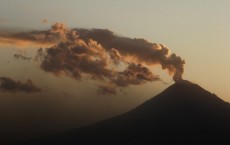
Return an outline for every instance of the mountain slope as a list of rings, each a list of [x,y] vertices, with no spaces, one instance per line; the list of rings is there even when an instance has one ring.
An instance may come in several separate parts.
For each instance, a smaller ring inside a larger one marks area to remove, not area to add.
[[[93,144],[103,144],[107,145],[112,144],[168,144],[196,144],[200,143],[217,144],[221,144],[230,137],[230,105],[204,89],[197,85],[186,81],[174,84],[161,93],[134,109],[120,116],[96,123],[92,125],[50,136],[45,138],[32,141],[25,143],[21,143],[24,145],[61,145],[84,144],[88,145]]]

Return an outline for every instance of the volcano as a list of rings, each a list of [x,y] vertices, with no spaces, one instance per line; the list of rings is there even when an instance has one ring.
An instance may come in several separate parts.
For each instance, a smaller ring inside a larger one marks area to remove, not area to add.
[[[86,127],[83,127],[60,133],[39,139],[16,144],[31,145],[100,145],[134,145],[138,144],[143,145],[154,144],[152,145],[165,144],[229,144],[226,142],[230,137],[230,104],[222,100],[215,95],[205,90],[198,85],[187,81],[183,81],[173,84],[161,93],[132,110],[122,115],[96,123]]]

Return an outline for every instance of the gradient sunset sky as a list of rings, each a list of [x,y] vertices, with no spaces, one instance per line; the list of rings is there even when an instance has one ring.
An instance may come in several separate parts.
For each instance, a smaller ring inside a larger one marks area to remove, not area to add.
[[[224,100],[230,102],[230,91],[229,87],[230,81],[230,56],[230,26],[230,0],[193,0],[189,1],[181,0],[133,0],[36,0],[38,1],[24,0],[19,1],[13,0],[0,0],[0,32],[3,33],[27,32],[35,30],[45,30],[50,29],[51,25],[57,22],[63,23],[69,28],[90,28],[108,29],[112,31],[117,35],[132,38],[142,38],[150,42],[155,43],[163,44],[169,48],[171,53],[174,53],[185,60],[185,69],[183,78],[198,84],[208,90],[214,93]],[[88,79],[81,81],[76,80],[64,75],[56,76],[40,69],[40,62],[32,60],[15,59],[15,54],[34,58],[38,49],[43,46],[35,45],[22,46],[15,44],[5,43],[0,43],[0,77],[8,77],[25,83],[28,78],[41,90],[34,93],[17,92],[12,93],[6,92],[0,92],[0,112],[7,123],[9,128],[19,127],[14,122],[16,118],[19,122],[28,123],[28,129],[40,123],[35,119],[41,119],[48,124],[52,124],[50,128],[59,128],[55,130],[70,128],[122,113],[138,105],[157,94],[169,86],[174,83],[171,77],[166,70],[161,70],[160,66],[150,67],[152,72],[159,75],[167,84],[157,81],[149,82],[142,85],[132,85],[119,92],[115,95],[96,95],[97,86],[100,82]]]

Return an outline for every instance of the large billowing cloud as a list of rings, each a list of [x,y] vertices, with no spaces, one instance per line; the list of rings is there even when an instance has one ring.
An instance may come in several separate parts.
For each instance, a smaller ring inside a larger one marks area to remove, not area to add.
[[[20,81],[16,81],[11,78],[7,77],[0,77],[0,92],[5,92],[16,93],[21,92],[28,93],[41,92],[41,89],[37,88],[33,83],[32,81],[28,79],[25,83],[24,83]]]
[[[162,67],[162,69],[167,69],[169,72],[174,74],[173,79],[174,77],[174,81],[178,81],[182,79],[182,75],[184,71],[184,67],[185,61],[180,57],[174,54],[174,53],[170,55],[169,53],[169,49],[163,45],[149,42],[148,41],[144,39],[140,39],[117,36],[112,31],[99,29],[76,29],[79,35],[79,37],[86,41],[90,39],[92,39],[96,41],[102,45],[105,49],[109,50],[114,49],[118,52],[125,58],[129,60],[131,59],[136,62],[141,63],[148,65],[160,64]]]
[[[101,94],[111,93],[112,94],[116,94],[116,87],[126,87],[130,85],[139,85],[148,82],[157,81],[161,80],[158,75],[153,74],[148,67],[160,64],[163,70],[167,70],[171,74],[173,74],[173,78],[175,82],[182,80],[182,75],[184,71],[184,67],[185,61],[180,57],[175,54],[170,54],[168,48],[161,44],[152,43],[144,39],[130,38],[116,35],[112,31],[104,29],[69,29],[63,24],[57,23],[52,26],[50,30],[28,32],[0,34],[0,43],[10,43],[10,41],[23,41],[40,45],[48,44],[51,46],[39,49],[37,57],[41,59],[41,69],[47,72],[50,72],[58,76],[61,75],[65,75],[78,80],[87,77],[97,80],[105,81],[105,85],[100,85],[99,88]]]

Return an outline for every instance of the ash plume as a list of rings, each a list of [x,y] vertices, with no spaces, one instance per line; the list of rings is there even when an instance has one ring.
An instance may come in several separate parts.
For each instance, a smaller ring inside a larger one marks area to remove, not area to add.
[[[133,61],[138,63],[142,63],[147,65],[151,65],[160,64],[162,67],[162,69],[165,69],[174,74],[173,78],[175,82],[182,79],[182,76],[184,71],[184,67],[185,61],[180,57],[173,53],[174,54],[169,54],[169,49],[165,46],[161,44],[152,43],[144,39],[131,38],[119,36],[113,33],[112,31],[104,29],[75,29],[78,33],[80,38],[86,41],[90,39],[92,39],[96,41],[102,45],[105,49],[109,50],[116,49],[125,59]]]
[[[4,92],[16,93],[21,92],[28,93],[41,92],[41,89],[35,86],[31,80],[29,79],[24,83],[20,81],[13,80],[12,78],[6,77],[0,77],[0,92],[6,93]]]
[[[63,75],[71,77],[78,80],[82,79],[86,76],[91,78],[91,79],[104,81],[106,85],[100,86],[101,92],[110,92],[114,95],[117,87],[126,87],[130,85],[140,85],[148,82],[157,81],[161,81],[160,77],[154,74],[150,69],[151,66],[157,65],[161,65],[162,69],[167,71],[173,75],[173,80],[176,82],[181,81],[184,70],[185,61],[174,53],[170,54],[169,50],[165,45],[150,42],[144,39],[136,38],[131,38],[120,36],[107,29],[82,29],[76,28],[72,29],[68,28],[62,23],[54,23],[49,30],[27,32],[4,34],[0,34],[0,43],[8,43],[9,40],[14,41],[20,40],[21,41],[28,41],[35,44],[49,44],[49,47],[44,47],[39,49],[36,58],[41,59],[41,69],[46,72],[50,72],[58,76]],[[114,87],[114,89],[110,88]]]
[[[143,84],[149,81],[149,82],[154,81],[159,81],[160,79],[158,75],[154,75],[148,68],[143,66],[140,64],[135,64],[131,63],[133,64],[129,64],[127,68],[123,71],[122,72],[118,72],[112,82],[118,86],[125,87],[131,85],[138,85]]]

